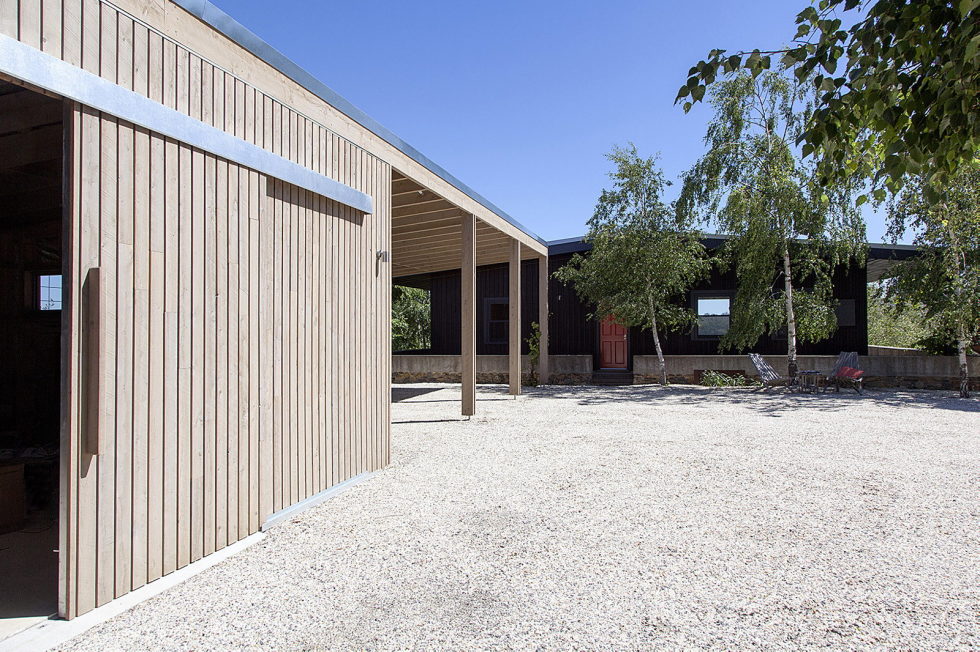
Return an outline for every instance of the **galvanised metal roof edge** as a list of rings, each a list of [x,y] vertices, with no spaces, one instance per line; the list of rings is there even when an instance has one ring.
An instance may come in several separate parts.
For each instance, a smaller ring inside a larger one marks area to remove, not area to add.
[[[208,0],[170,0],[309,91],[385,141],[480,204],[543,245],[547,246],[547,241],[530,231],[512,217],[361,110],[283,54],[250,30]]]

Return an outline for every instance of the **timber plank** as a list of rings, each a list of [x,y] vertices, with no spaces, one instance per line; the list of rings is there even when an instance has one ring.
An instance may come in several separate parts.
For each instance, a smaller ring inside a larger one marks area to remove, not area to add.
[[[134,178],[136,173],[134,130],[131,124],[120,125],[118,132],[118,161],[119,169],[117,189],[116,222],[117,259],[115,312],[116,316],[116,406],[116,486],[115,517],[116,523],[115,590],[118,595],[128,593],[132,585],[132,548],[133,438],[134,308],[134,238],[135,200]]]
[[[229,450],[228,395],[228,362],[229,354],[228,323],[228,243],[229,195],[228,162],[217,158],[215,187],[216,203],[215,253],[216,269],[215,304],[216,308],[215,327],[215,539],[215,550],[225,547],[228,542],[228,514],[230,489],[228,478]],[[223,104],[223,95],[216,91],[216,118],[220,124],[223,106],[219,112],[218,104]]]
[[[176,141],[166,140],[164,146],[164,255],[163,276],[164,293],[163,308],[163,483],[162,491],[163,517],[162,573],[167,574],[174,571],[178,566],[177,552],[179,537],[178,524],[179,494],[179,440],[181,433],[178,420],[179,384],[178,330],[179,308],[179,179],[179,150]]]
[[[148,439],[150,411],[149,400],[149,303],[150,264],[149,257],[150,189],[150,138],[148,132],[140,128],[135,128],[134,148],[136,164],[134,170],[134,191],[135,205],[133,239],[133,379],[133,423],[132,562],[132,588],[138,588],[148,582],[149,510],[149,443]]]
[[[99,175],[100,204],[98,231],[100,249],[99,256],[101,299],[104,322],[100,324],[102,343],[100,350],[99,373],[103,375],[99,383],[101,411],[99,420],[100,442],[98,485],[98,533],[96,605],[104,604],[115,597],[115,503],[116,489],[115,462],[116,446],[115,402],[116,390],[114,374],[116,334],[114,324],[116,315],[114,290],[116,270],[115,213],[116,197],[118,124],[111,117],[103,116],[100,127],[99,170],[91,173]]]
[[[190,148],[179,145],[178,216],[178,250],[177,365],[177,430],[178,434],[177,525],[177,567],[182,568],[191,562],[191,541],[193,529],[192,500],[192,456],[194,429],[192,402],[193,346],[193,274],[192,169],[192,156]],[[186,103],[185,88],[178,83],[179,103]],[[180,65],[183,70],[186,60]]]

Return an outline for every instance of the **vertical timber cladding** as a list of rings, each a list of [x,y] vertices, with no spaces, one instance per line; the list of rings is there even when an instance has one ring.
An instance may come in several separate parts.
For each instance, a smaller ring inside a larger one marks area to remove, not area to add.
[[[372,216],[83,106],[73,106],[69,116],[70,179],[65,251],[70,301],[63,436],[60,615],[74,617],[255,532],[268,515],[364,471],[378,469],[389,462],[389,266],[376,260],[375,251],[390,249],[390,166],[109,4],[95,0],[0,0],[0,32],[366,193],[375,200]],[[83,376],[85,364],[80,333],[84,280],[92,269],[99,268],[103,306],[98,367],[99,453],[93,456],[83,447]]]

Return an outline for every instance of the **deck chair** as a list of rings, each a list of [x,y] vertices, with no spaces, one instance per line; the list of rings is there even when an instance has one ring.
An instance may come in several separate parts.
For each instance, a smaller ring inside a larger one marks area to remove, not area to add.
[[[863,393],[862,377],[865,372],[859,368],[858,352],[841,352],[838,357],[832,370],[827,376],[826,381],[826,386],[834,385],[835,391],[839,392],[842,385],[851,387],[856,390],[859,394]]]
[[[768,364],[760,354],[754,353],[748,353],[749,357],[758,372],[764,388],[773,387],[779,385],[788,386],[791,379],[780,375]]]

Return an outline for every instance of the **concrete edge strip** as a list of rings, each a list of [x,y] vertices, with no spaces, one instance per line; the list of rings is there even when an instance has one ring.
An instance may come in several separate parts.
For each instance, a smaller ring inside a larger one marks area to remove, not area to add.
[[[260,527],[260,531],[265,532],[270,528],[287,520],[331,498],[335,497],[356,485],[376,475],[376,471],[361,473],[345,481],[270,515]]]
[[[223,158],[334,200],[368,214],[373,213],[373,200],[371,196],[284,158],[166,106],[4,35],[0,35],[0,72],[43,89]]]
[[[52,649],[104,622],[216,565],[267,537],[263,532],[258,532],[241,540],[107,603],[70,621],[54,619],[44,621],[0,641],[0,652],[35,652]]]

